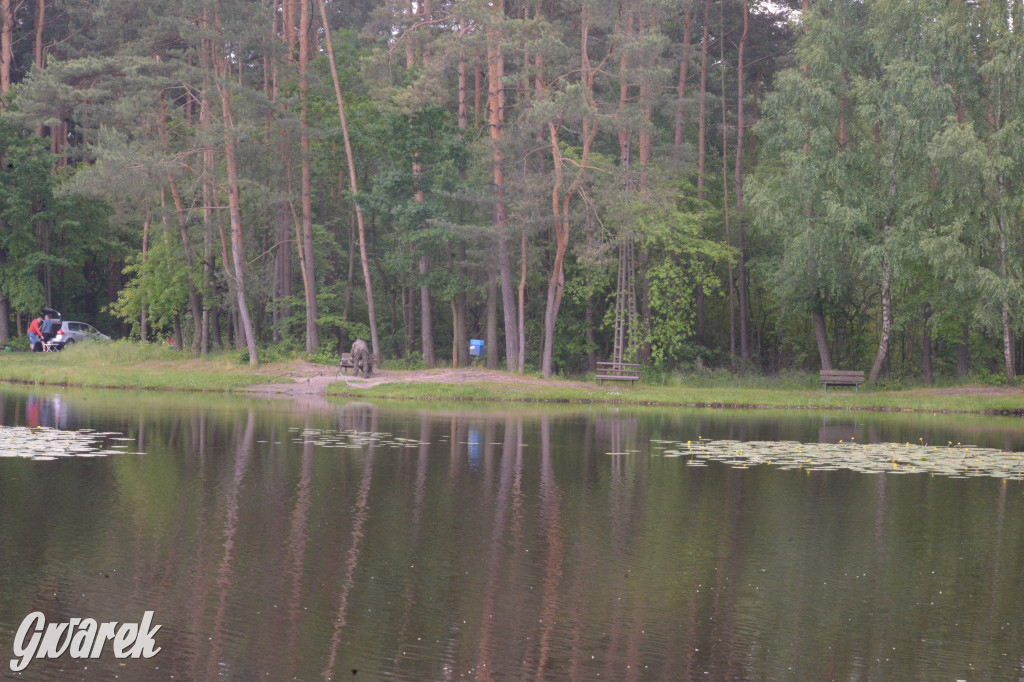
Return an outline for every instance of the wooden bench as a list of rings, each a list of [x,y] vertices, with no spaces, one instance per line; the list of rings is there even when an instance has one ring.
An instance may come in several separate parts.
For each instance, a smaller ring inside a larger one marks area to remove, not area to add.
[[[345,368],[354,368],[355,364],[351,353],[342,353],[340,357],[339,365],[338,369],[339,373],[345,374]]]
[[[594,377],[598,380],[599,385],[605,380],[630,381],[631,384],[639,379],[639,369],[641,365],[636,363],[612,362],[596,362],[598,374]]]
[[[827,395],[827,388],[829,385],[840,386],[855,386],[856,392],[859,392],[859,385],[865,381],[864,371],[832,370],[820,370],[820,382],[824,387],[824,391]]]

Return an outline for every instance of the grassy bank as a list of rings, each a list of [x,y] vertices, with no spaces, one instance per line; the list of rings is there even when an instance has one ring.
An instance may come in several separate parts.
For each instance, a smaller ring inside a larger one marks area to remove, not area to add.
[[[240,363],[236,353],[226,353],[205,358],[192,358],[161,344],[145,344],[120,341],[111,343],[76,345],[58,353],[7,352],[0,354],[0,381],[21,383],[104,388],[156,389],[190,391],[213,391],[220,392],[244,389],[248,386],[273,380],[275,365],[260,366],[260,376],[246,365]]]
[[[664,384],[615,384],[575,383],[493,373],[494,381],[459,383],[457,379],[389,383],[365,388],[342,381],[327,386],[327,395],[365,399],[396,399],[420,401],[472,401],[537,403],[737,407],[819,409],[854,409],[896,411],[1019,414],[1024,412],[1024,393],[1017,389],[953,386],[943,389],[862,387],[859,394],[848,388],[834,388],[824,396],[815,374],[797,374],[772,377],[715,373],[673,377]],[[241,362],[237,353],[227,352],[205,358],[192,358],[161,344],[142,344],[123,341],[72,347],[60,353],[0,353],[0,381],[63,386],[217,392],[243,391],[254,384],[289,381],[285,376],[296,367],[295,360],[262,365],[256,370]],[[411,372],[409,377],[420,380],[432,378]],[[324,365],[324,372],[331,373],[333,369]]]
[[[575,387],[537,383],[387,384],[363,389],[337,382],[328,387],[328,394],[346,397],[401,399],[406,400],[461,400],[551,402],[581,404],[602,404],[710,407],[761,407],[807,409],[855,409],[888,411],[959,412],[998,414],[1015,413],[1024,409],[1024,395],[1017,393],[970,394],[940,393],[933,389],[873,390],[862,388],[859,394],[847,388],[833,389],[826,396],[821,389],[782,382],[771,387],[758,378],[750,383],[761,385],[743,385],[741,380],[734,380],[731,385],[712,386],[696,378],[691,385],[654,386],[639,384],[633,387],[625,385]]]

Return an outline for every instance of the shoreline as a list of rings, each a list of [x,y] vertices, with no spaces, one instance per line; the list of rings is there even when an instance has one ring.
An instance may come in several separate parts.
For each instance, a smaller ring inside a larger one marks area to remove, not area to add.
[[[258,398],[292,399],[303,402],[339,399],[540,404],[764,410],[842,410],[872,412],[907,412],[1024,417],[1024,388],[1013,386],[960,385],[937,388],[913,387],[896,390],[870,386],[864,391],[841,390],[824,394],[812,374],[777,377],[717,375],[683,376],[674,384],[601,385],[591,382],[560,378],[544,379],[535,375],[510,373],[476,367],[409,370],[382,369],[365,379],[339,373],[336,367],[295,359],[252,367],[240,363],[236,353],[223,353],[196,359],[156,345],[116,342],[66,350],[59,354],[0,354],[0,384],[127,390],[164,391],[178,393],[247,395]]]
[[[518,381],[519,375],[509,375],[498,381],[451,383],[431,380],[425,371],[415,380],[388,377],[388,369],[376,375],[379,383],[366,383],[339,378],[326,369],[313,376],[294,375],[287,381],[275,376],[273,382],[228,386],[179,386],[145,382],[135,384],[113,383],[93,383],[0,377],[0,385],[128,391],[133,390],[204,395],[219,394],[307,403],[342,399],[381,400],[402,402],[518,404],[548,404],[588,406],[755,410],[838,411],[1024,417],[1024,398],[1016,402],[1021,407],[976,405],[973,409],[956,404],[971,394],[954,393],[945,398],[935,393],[926,404],[913,404],[914,400],[900,401],[913,391],[882,392],[826,396],[799,389],[765,389],[639,386],[615,391],[580,382],[565,382],[560,386],[546,386],[542,380]],[[741,393],[747,390],[778,395],[778,400],[689,399],[683,396],[697,392]],[[265,375],[253,373],[247,379],[254,379]],[[964,386],[965,391],[984,387]],[[631,390],[639,394],[634,398],[628,397]],[[862,404],[865,396],[874,403]],[[666,394],[651,398],[651,392]],[[509,390],[510,384],[517,385],[517,390]]]

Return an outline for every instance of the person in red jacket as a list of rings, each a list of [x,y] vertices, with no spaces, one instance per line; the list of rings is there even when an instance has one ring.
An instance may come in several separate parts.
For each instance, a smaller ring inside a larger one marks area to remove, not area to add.
[[[42,352],[42,334],[40,326],[41,318],[38,317],[33,319],[28,328],[27,333],[30,343],[31,351]]]

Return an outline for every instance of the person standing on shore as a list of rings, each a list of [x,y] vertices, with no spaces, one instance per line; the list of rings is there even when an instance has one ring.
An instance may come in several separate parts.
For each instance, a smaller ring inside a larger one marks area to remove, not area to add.
[[[27,333],[30,344],[30,349],[35,352],[41,352],[42,350],[41,344],[42,338],[42,333],[40,326],[41,318],[37,317],[32,320],[27,330]]]

